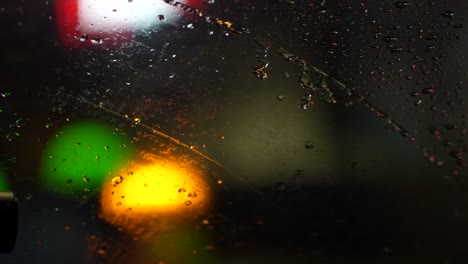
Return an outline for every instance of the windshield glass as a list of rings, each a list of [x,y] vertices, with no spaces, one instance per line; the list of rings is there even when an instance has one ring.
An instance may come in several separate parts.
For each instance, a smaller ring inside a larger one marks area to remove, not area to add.
[[[467,34],[465,23],[468,11],[466,1],[302,1],[103,0],[7,1],[0,4],[1,49],[0,124],[0,191],[12,191],[17,198],[19,211],[18,236],[14,252],[0,256],[1,263],[57,262],[90,263],[326,263],[352,263],[364,260],[422,260],[426,263],[452,263],[465,255],[467,232],[467,194],[465,187],[467,140],[466,78]]]

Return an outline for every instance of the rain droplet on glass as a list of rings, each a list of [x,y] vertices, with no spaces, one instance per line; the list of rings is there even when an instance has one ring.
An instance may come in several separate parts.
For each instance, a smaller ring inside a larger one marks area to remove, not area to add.
[[[306,141],[305,144],[305,148],[309,150],[314,148],[315,147],[311,141]]]

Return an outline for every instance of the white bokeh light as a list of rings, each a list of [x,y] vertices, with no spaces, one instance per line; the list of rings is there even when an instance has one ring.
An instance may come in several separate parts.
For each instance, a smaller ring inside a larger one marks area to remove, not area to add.
[[[156,27],[161,23],[171,24],[177,21],[182,14],[181,10],[160,0],[136,0],[132,1],[126,0],[80,0],[78,6],[79,30],[86,33],[101,33],[124,32],[129,32],[148,29]]]

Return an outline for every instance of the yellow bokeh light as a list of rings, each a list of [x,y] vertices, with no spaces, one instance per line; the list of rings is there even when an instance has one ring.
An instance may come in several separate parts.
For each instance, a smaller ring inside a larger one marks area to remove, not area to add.
[[[116,226],[121,230],[140,238],[146,238],[157,232],[173,227],[179,223],[183,223],[204,213],[208,208],[210,197],[209,187],[205,180],[202,171],[195,168],[195,166],[185,160],[187,158],[172,159],[162,158],[149,153],[140,153],[141,160],[137,162],[131,162],[114,175],[104,184],[101,196],[100,218]]]

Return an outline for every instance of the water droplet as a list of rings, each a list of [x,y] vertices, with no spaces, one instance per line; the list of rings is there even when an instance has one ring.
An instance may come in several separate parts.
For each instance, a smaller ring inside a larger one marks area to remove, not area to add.
[[[85,183],[89,183],[90,181],[91,180],[87,177],[85,176],[84,175],[83,180]]]
[[[402,49],[404,48],[399,47],[395,47],[391,49],[391,52],[394,53],[398,53],[404,50]]]
[[[79,40],[82,42],[84,42],[88,39],[88,35],[87,34],[83,34],[80,38]]]
[[[191,23],[186,26],[186,27],[190,29],[194,29],[194,25]]]
[[[92,40],[91,38],[91,43],[94,44],[103,44],[103,42],[104,42],[102,38],[93,38]]]
[[[112,180],[112,184],[115,188],[116,187],[125,179],[123,177],[119,175],[119,176],[114,177]]]
[[[188,206],[192,205],[192,202],[189,200],[185,202],[185,205]]]
[[[440,130],[439,130],[436,128],[431,128],[430,131],[431,133],[437,136],[440,136],[441,134]]]
[[[426,158],[427,158],[428,161],[432,163],[434,163],[436,160],[436,158],[434,154],[430,154],[428,153]]]
[[[431,94],[435,92],[435,89],[433,88],[426,88],[422,90],[422,93],[427,94]]]
[[[191,193],[190,192],[187,196],[187,197],[192,198],[193,198],[197,197],[197,193],[195,192]]]
[[[104,247],[102,247],[98,249],[98,254],[102,255],[106,255],[107,253],[106,248]],[[131,2],[134,0],[129,0],[129,2]]]
[[[448,130],[453,130],[458,128],[459,127],[455,124],[446,124],[444,127]]]
[[[283,183],[279,183],[275,186],[275,190],[276,189],[280,191],[284,191],[286,188],[285,184]]]
[[[306,141],[305,144],[305,148],[308,149],[313,149],[315,147],[311,141]]]
[[[434,40],[438,39],[439,36],[436,34],[430,34],[430,35],[426,37],[426,39],[432,41],[430,40]]]
[[[455,145],[455,143],[449,140],[444,140],[443,142],[443,146],[448,147],[454,147]]]
[[[433,45],[428,45],[426,48],[426,52],[429,52],[435,50],[435,46]]]
[[[175,77],[175,73],[171,73],[169,76],[170,80],[171,79]]]
[[[285,98],[285,96],[283,95],[278,95],[276,98],[280,101],[284,100]]]
[[[463,153],[460,151],[452,151],[450,154],[450,155],[459,160],[463,160]]]
[[[447,18],[453,19],[455,15],[455,13],[451,11],[448,11],[441,13],[441,15]]]
[[[398,39],[395,37],[391,36],[387,36],[382,39],[386,42],[396,42]]]
[[[399,2],[395,2],[395,6],[398,8],[404,9],[405,8],[411,6],[411,3],[407,1],[397,1]]]

